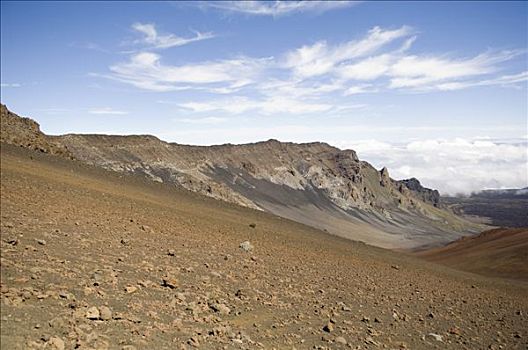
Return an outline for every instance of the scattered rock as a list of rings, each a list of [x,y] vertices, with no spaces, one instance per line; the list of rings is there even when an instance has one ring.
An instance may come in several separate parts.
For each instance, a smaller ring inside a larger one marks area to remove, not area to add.
[[[240,244],[240,247],[243,251],[248,252],[252,251],[254,248],[254,247],[249,241],[245,241]]]
[[[138,288],[134,286],[126,286],[125,288],[125,292],[128,294],[130,294],[136,292]]]
[[[9,244],[15,246],[19,243],[19,240],[15,238],[16,239],[11,239],[6,242]]]
[[[188,341],[187,343],[191,346],[194,347],[199,347],[200,345],[200,344],[197,338],[195,337],[191,337]]]
[[[101,320],[106,321],[111,320],[112,318],[112,311],[106,306],[102,306],[99,308],[100,318]]]
[[[171,249],[168,249],[167,254],[169,256],[175,256],[176,254],[175,250]]]
[[[56,350],[64,350],[65,348],[65,342],[60,338],[55,336],[51,336],[47,343],[51,349]]]
[[[346,339],[344,337],[340,336],[336,338],[335,341],[336,343],[346,345],[347,343]]]
[[[328,322],[323,328],[323,331],[330,333],[330,332],[334,331],[334,324],[332,322]]]
[[[160,284],[164,287],[167,287],[171,289],[174,289],[178,287],[179,283],[177,279],[171,276],[164,276],[162,280],[162,284]]]
[[[45,240],[41,239],[37,239],[36,242],[40,245],[46,245],[47,242]]]
[[[92,307],[90,307],[86,312],[86,318],[93,320],[96,320],[100,318],[100,313],[98,308],[94,306]]]
[[[443,337],[440,335],[433,333],[428,333],[426,337],[426,339],[432,340],[436,341],[441,342],[443,341]]]
[[[230,313],[231,311],[231,309],[224,304],[216,303],[215,304],[211,304],[210,307],[212,310],[221,314],[226,315]]]
[[[256,224],[254,223],[250,223],[249,226],[251,228],[255,228],[256,226]]]

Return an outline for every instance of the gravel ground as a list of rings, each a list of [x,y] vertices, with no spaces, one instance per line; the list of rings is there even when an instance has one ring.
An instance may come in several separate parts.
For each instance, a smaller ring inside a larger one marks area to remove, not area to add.
[[[484,277],[457,271],[406,255],[339,238],[303,225],[254,210],[242,208],[135,177],[119,175],[65,160],[2,144],[1,155],[1,349],[8,349],[222,349],[375,349],[526,349],[528,345],[528,284]]]

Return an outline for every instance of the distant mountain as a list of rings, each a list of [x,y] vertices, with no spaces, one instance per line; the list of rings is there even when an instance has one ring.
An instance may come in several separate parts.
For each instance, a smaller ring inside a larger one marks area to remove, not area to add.
[[[448,242],[470,233],[480,232],[482,227],[459,218],[443,208],[437,191],[424,188],[417,179],[398,181],[391,179],[386,167],[379,171],[367,162],[359,160],[355,152],[351,150],[342,150],[320,142],[297,144],[272,140],[245,145],[191,146],[164,142],[153,136],[146,135],[124,136],[94,135],[68,135],[53,137],[45,136],[33,123],[30,132],[37,135],[28,137],[27,119],[19,119],[19,130],[13,126],[18,117],[2,106],[2,130],[5,118],[11,124],[9,130],[2,134],[2,141],[27,146],[25,138],[43,140],[42,151],[69,156],[85,163],[120,172],[141,174],[155,181],[173,184],[217,199],[268,212],[316,227],[344,237],[384,247],[395,248],[406,248],[424,245],[436,245]]]
[[[469,196],[447,197],[441,197],[441,203],[451,208],[454,212],[467,217],[475,221],[487,223],[494,226],[511,227],[528,227],[528,187],[519,189],[503,189],[485,190],[477,193],[473,193]]]

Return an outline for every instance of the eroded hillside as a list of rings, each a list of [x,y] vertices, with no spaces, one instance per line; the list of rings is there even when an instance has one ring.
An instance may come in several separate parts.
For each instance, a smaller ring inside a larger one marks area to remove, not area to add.
[[[132,174],[142,174],[155,181],[176,185],[207,196],[248,207],[267,211],[348,238],[388,248],[407,248],[446,243],[467,234],[480,232],[481,226],[467,222],[440,206],[438,192],[422,187],[417,179],[398,181],[391,179],[386,167],[379,171],[367,162],[359,160],[355,152],[351,150],[341,150],[324,143],[295,144],[272,140],[247,145],[191,146],[164,142],[152,136],[67,135],[49,138],[39,132],[38,136],[59,149],[63,149],[80,161],[110,170]],[[19,127],[26,128],[22,122]]]

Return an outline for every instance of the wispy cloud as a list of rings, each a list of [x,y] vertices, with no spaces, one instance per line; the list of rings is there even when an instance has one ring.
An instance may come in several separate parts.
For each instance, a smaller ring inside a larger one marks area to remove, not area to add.
[[[384,30],[379,27],[375,27],[368,32],[366,37],[358,41],[354,40],[346,42],[342,44],[333,46],[324,41],[322,41],[296,49],[287,53],[284,63],[285,67],[291,68],[296,75],[302,78],[313,77],[330,73],[335,69],[338,64],[344,64],[358,58],[373,54],[385,46],[398,39],[411,35],[413,31],[409,26],[404,26],[394,30]]]
[[[251,57],[245,56],[175,65],[166,62],[160,54],[146,51],[132,53],[127,60],[109,66],[110,72],[101,76],[132,85],[138,88],[155,92],[194,90],[202,93],[192,100],[179,100],[177,105],[192,112],[201,113],[213,111],[236,114],[251,112],[259,114],[287,113],[294,114],[336,111],[340,105],[346,105],[350,96],[396,90],[401,92],[424,93],[438,91],[445,91],[487,86],[518,86],[527,80],[527,72],[506,72],[506,63],[527,54],[521,50],[486,51],[471,57],[458,57],[446,54],[413,53],[413,46],[419,34],[417,30],[405,25],[400,27],[389,29],[374,27],[362,37],[339,43],[320,41],[289,50],[275,57]],[[160,36],[152,25],[136,24],[143,35],[152,46],[167,47],[179,41],[170,35]]]
[[[242,57],[234,59],[175,66],[162,64],[160,55],[149,52],[141,52],[131,56],[129,61],[116,64],[110,67],[111,73],[108,77],[131,84],[139,88],[154,91],[168,91],[192,89],[198,85],[223,83],[222,88],[234,88],[243,86],[252,82],[256,75],[260,72],[267,59],[253,59]],[[218,87],[211,84],[210,88]]]
[[[358,3],[358,1],[211,1],[207,2],[201,2],[200,6],[207,8],[212,8],[222,10],[231,13],[236,13],[259,16],[269,16],[276,17],[293,14],[310,12],[311,13],[321,13],[331,10],[340,9],[352,6]]]
[[[194,42],[209,39],[216,36],[210,32],[201,33],[196,31],[194,36],[185,38],[172,34],[159,34],[154,24],[148,23],[147,24],[141,23],[134,23],[131,28],[144,36],[140,41],[137,41],[146,45],[152,49],[163,49],[181,46]]]
[[[502,51],[500,52],[488,52],[466,59],[454,59],[439,57],[431,57],[409,56],[403,57],[398,60],[390,67],[389,75],[391,76],[390,87],[395,88],[428,89],[435,88],[440,83],[458,81],[470,77],[480,76],[493,73],[498,69],[496,65],[503,62],[510,60],[521,53],[521,51]]]
[[[128,113],[127,111],[117,110],[110,107],[103,107],[101,108],[97,108],[91,109],[88,111],[90,114],[99,115],[127,115]]]
[[[450,82],[438,84],[436,88],[440,90],[458,90],[472,87],[481,86],[491,86],[495,85],[504,86],[516,86],[516,84],[528,81],[528,71],[517,74],[500,76],[492,79],[477,81]]]
[[[259,99],[253,99],[245,97],[238,97],[204,101],[200,102],[187,102],[179,104],[180,107],[195,112],[202,112],[220,111],[232,114],[239,114],[251,111],[256,111],[264,115],[268,115],[284,113],[295,114],[303,114],[330,111],[334,106],[330,104],[309,102],[299,99],[275,96],[274,97]]]
[[[0,86],[2,88],[15,88],[22,87],[22,84],[18,83],[1,83]]]

